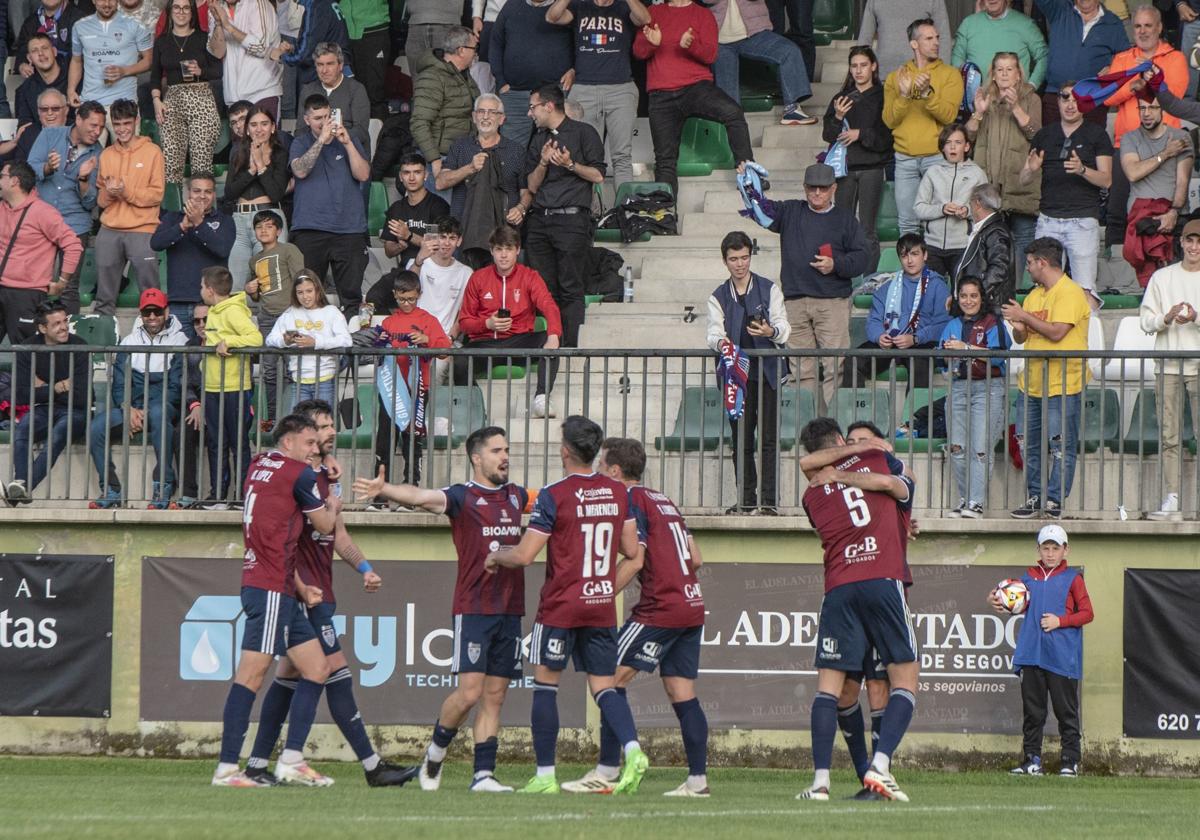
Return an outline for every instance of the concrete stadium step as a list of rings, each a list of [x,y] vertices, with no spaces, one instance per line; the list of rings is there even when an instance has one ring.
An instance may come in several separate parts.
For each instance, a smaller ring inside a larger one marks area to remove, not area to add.
[[[799,126],[771,125],[764,128],[763,135],[759,143],[755,143],[756,147],[771,148],[777,147],[792,148],[808,148],[817,147],[823,150],[829,146],[821,139],[822,126],[819,122],[813,125]],[[809,109],[806,104],[805,110],[812,116],[819,118],[824,111],[819,112],[814,109]]]
[[[705,195],[704,204],[702,209],[704,213],[727,213],[732,209],[739,210],[744,206],[740,193],[735,189],[708,190]],[[794,199],[803,200],[805,196],[802,184],[791,180],[782,185],[777,186],[772,177],[768,197],[774,201],[779,202]]]
[[[653,255],[643,260],[640,273],[634,282],[634,301],[641,301],[642,288],[669,287],[674,283],[695,281],[713,285],[728,278],[728,272],[720,258],[719,251],[712,247],[711,254],[672,256]],[[780,268],[780,254],[776,253],[755,255],[752,261],[752,270],[764,276],[777,278]],[[661,300],[657,298],[648,298],[654,301]]]
[[[679,316],[657,315],[630,315],[622,317],[618,323],[610,322],[606,325],[591,319],[580,328],[579,347],[600,349],[615,348],[695,349],[704,347],[705,320],[702,316],[692,323],[686,325]]]
[[[681,220],[682,232],[688,236],[708,235],[717,237],[712,243],[713,251],[719,243],[720,238],[730,231],[741,230],[748,234],[751,238],[765,241],[769,240],[778,241],[778,235],[768,231],[749,219],[738,215],[736,204],[723,212],[714,212],[694,213]]]
[[[798,149],[779,147],[761,147],[755,149],[755,160],[769,171],[774,178],[776,175],[783,176],[787,173],[793,173],[789,177],[802,179],[804,170],[811,164],[816,162],[816,155],[826,148],[823,144],[820,148],[810,147],[802,149]]]

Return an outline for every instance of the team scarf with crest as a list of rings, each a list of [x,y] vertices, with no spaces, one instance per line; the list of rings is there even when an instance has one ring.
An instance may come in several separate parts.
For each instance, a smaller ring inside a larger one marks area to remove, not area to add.
[[[723,341],[719,348],[718,374],[722,382],[723,399],[725,410],[731,419],[740,419],[744,412],[745,392],[748,384],[750,365],[750,361],[735,344],[729,341]]]

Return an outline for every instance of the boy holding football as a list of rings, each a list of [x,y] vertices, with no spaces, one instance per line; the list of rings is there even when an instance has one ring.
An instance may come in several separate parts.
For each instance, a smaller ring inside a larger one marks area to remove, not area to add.
[[[1014,657],[1015,671],[1020,674],[1023,705],[1024,762],[1010,771],[1016,775],[1042,776],[1041,750],[1048,696],[1059,724],[1062,752],[1061,777],[1076,777],[1079,772],[1080,750],[1079,681],[1082,675],[1082,627],[1093,620],[1094,614],[1081,570],[1066,565],[1070,551],[1066,532],[1059,524],[1044,526],[1038,533],[1038,561],[1021,579],[1028,591],[1026,618],[1019,631]],[[996,590],[988,595],[988,603],[1000,613],[1008,612]]]

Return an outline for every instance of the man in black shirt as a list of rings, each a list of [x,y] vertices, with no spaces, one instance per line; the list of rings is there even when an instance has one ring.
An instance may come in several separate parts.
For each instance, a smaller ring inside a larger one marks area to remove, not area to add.
[[[1059,91],[1060,121],[1042,127],[1031,141],[1031,151],[1019,178],[1022,184],[1031,183],[1035,177],[1041,177],[1041,200],[1036,230],[1036,237],[1052,237],[1061,242],[1068,256],[1070,277],[1087,292],[1094,311],[1100,304],[1096,285],[1102,203],[1102,191],[1110,187],[1112,180],[1113,146],[1104,128],[1084,119],[1074,98],[1072,85],[1066,84]]]
[[[21,75],[28,79],[37,71],[27,57],[28,44],[35,33],[45,33],[51,37],[57,60],[65,77],[71,55],[73,27],[80,19],[95,12],[92,2],[75,3],[68,0],[45,0],[24,19],[15,41],[14,58]]]
[[[584,279],[594,234],[590,211],[594,185],[603,182],[606,168],[603,142],[594,127],[565,117],[563,91],[551,83],[531,92],[529,111],[537,127],[526,152],[527,190],[523,193],[521,206],[526,213],[526,251],[528,262],[542,277],[559,307],[563,322],[563,347],[578,346],[578,331],[584,320]]]
[[[48,88],[53,88],[66,96],[67,74],[57,60],[52,38],[43,33],[37,33],[28,40],[28,61],[34,72],[20,85],[15,93],[14,111],[18,125],[31,124],[38,120],[37,101],[40,94]]]
[[[387,258],[399,258],[400,267],[406,267],[409,260],[414,259],[419,251],[425,233],[433,221],[449,214],[449,206],[445,200],[426,189],[427,165],[426,159],[420,153],[411,153],[401,158],[397,186],[405,194],[388,208],[386,226],[380,235]]]

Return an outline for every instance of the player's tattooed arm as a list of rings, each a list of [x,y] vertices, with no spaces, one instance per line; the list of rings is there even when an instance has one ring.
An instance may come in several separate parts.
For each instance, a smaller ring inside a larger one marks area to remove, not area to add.
[[[335,533],[334,549],[338,556],[358,573],[362,575],[365,590],[370,593],[376,592],[381,588],[382,579],[371,567],[364,554],[350,536],[345,526],[343,518],[339,515]]]
[[[518,545],[510,548],[506,547],[491,552],[485,559],[485,570],[490,573],[495,573],[499,567],[519,568],[531,565],[538,554],[549,540],[549,535],[527,528]]]
[[[886,493],[899,501],[907,501],[909,494],[909,486],[902,478],[888,474],[882,474],[870,472],[844,471],[829,468],[825,468],[811,480],[810,486],[817,486],[834,483],[856,488],[866,491]]]
[[[888,441],[877,438],[870,439],[854,444],[831,447],[807,454],[801,458],[800,466],[807,478],[811,478],[823,469],[853,456],[875,449],[892,452],[893,448]]]
[[[384,467],[380,466],[378,474],[373,478],[357,478],[353,485],[356,501],[365,501],[380,497],[410,507],[423,509],[431,513],[440,514],[445,512],[447,505],[445,493],[440,490],[424,489],[405,484],[389,484],[384,479]]]

